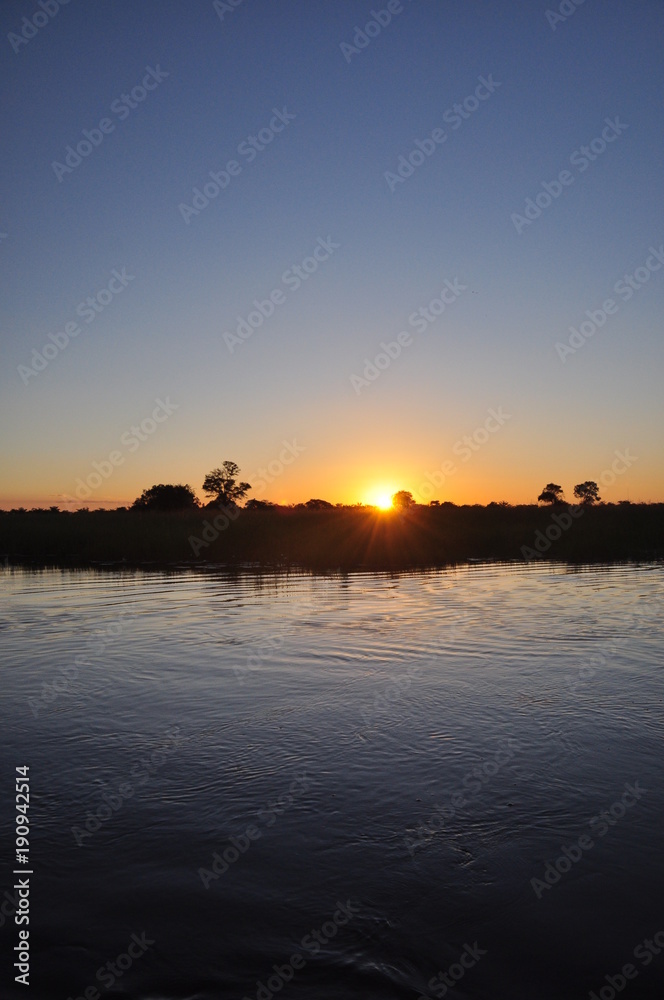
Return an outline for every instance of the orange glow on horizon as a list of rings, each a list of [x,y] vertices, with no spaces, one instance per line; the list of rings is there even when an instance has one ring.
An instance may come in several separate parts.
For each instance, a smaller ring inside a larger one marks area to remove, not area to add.
[[[393,496],[397,489],[382,487],[376,487],[369,492],[363,502],[369,505],[374,506],[384,511],[389,510],[393,508]]]
[[[563,485],[566,502],[573,503],[573,484],[592,478],[599,482],[601,499],[610,504],[624,499],[634,502],[664,502],[664,482],[655,461],[637,463],[611,485],[602,484],[602,470],[610,468],[611,453],[593,461],[570,460],[570,468],[561,460],[542,459],[537,465],[527,465],[516,455],[500,455],[490,462],[480,454],[466,464],[459,463],[440,485],[432,485],[443,478],[441,458],[424,455],[397,461],[393,452],[368,461],[364,453],[354,462],[347,454],[322,466],[289,466],[280,478],[265,488],[251,488],[246,497],[288,505],[306,502],[310,498],[322,498],[334,504],[353,505],[359,502],[388,513],[393,509],[392,496],[399,490],[411,491],[417,504],[428,505],[431,499],[461,505],[506,501],[511,504],[535,504],[540,490],[552,479]],[[5,488],[0,495],[0,509],[58,506],[62,511],[86,507],[92,510],[131,505],[141,492],[155,483],[189,483],[203,503],[209,499],[197,488],[201,478],[200,468],[212,467],[212,462],[189,457],[185,462],[173,457],[136,468],[121,467],[99,486],[92,486],[81,496],[81,488],[92,471],[92,458],[81,461],[72,459],[68,464],[47,454],[38,466],[21,456],[7,472]],[[251,482],[256,482],[253,465],[247,462],[239,475]],[[398,479],[392,478],[396,466]]]

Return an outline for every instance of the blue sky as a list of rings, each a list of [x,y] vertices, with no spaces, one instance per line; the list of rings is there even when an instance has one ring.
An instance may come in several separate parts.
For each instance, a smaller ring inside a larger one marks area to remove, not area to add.
[[[588,0],[553,28],[545,4],[425,2],[380,3],[244,0],[233,9],[205,0],[132,3],[72,0],[17,44],[23,23],[41,10],[36,2],[6,2],[0,12],[5,92],[2,208],[4,477],[0,506],[62,504],[113,450],[123,459],[90,495],[89,506],[130,502],[153,482],[188,482],[199,491],[205,472],[230,457],[250,482],[272,461],[272,480],[254,495],[288,503],[318,495],[334,501],[367,500],[378,487],[418,489],[499,406],[509,416],[447,479],[434,496],[459,502],[532,501],[550,478],[566,486],[600,475],[626,447],[638,460],[602,493],[608,499],[663,500],[661,422],[663,268],[650,251],[663,246],[662,4]],[[186,223],[181,207],[233,159],[241,168],[224,189]],[[247,340],[230,349],[224,337],[277,289],[284,299]],[[566,169],[573,179],[519,234],[513,217]],[[438,127],[447,136],[401,184],[385,179]],[[422,333],[408,319],[440,294],[447,281],[464,289]],[[561,359],[560,345],[610,298],[616,305],[592,337]],[[54,166],[105,118],[113,127],[69,173]],[[25,374],[34,357],[69,322],[81,330],[35,374]],[[600,138],[608,120],[618,123],[618,135],[581,170],[575,151]],[[402,330],[413,337],[372,380],[363,371]],[[330,241],[337,245],[297,287],[283,276]],[[275,109],[289,121],[252,159],[239,146],[275,122]],[[643,267],[629,302],[614,291],[617,281]],[[76,308],[99,294],[108,301],[88,324]],[[140,447],[129,453],[122,435],[147,420]],[[284,441],[298,441],[299,455],[277,472]],[[174,404],[168,419],[151,427],[156,399]],[[473,97],[480,78],[496,83],[480,102]],[[448,112],[466,100],[465,120]],[[147,75],[153,90],[136,92]]]

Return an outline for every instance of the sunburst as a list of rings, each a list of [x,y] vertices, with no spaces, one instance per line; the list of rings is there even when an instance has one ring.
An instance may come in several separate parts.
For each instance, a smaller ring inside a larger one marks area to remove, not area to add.
[[[393,504],[392,499],[394,491],[391,491],[384,487],[379,487],[372,491],[367,502],[383,511],[389,510],[393,508]]]

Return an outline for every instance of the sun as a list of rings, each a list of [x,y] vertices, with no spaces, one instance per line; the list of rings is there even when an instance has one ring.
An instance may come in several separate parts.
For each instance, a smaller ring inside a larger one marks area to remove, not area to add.
[[[369,495],[368,503],[382,510],[390,510],[393,506],[392,497],[394,491],[389,491],[384,488],[376,488]]]

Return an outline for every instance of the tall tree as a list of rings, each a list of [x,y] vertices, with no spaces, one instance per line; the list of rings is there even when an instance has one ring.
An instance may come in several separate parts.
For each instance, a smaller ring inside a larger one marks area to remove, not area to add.
[[[554,483],[548,483],[538,497],[538,502],[553,504],[559,504],[564,503],[562,486]]]
[[[574,495],[583,505],[591,505],[601,500],[597,483],[593,481],[587,481],[583,483],[577,484],[574,488]]]
[[[224,461],[221,468],[216,468],[206,475],[202,488],[205,493],[211,496],[211,502],[230,507],[237,505],[251,488],[251,484],[247,482],[236,482],[240,467],[233,461]]]
[[[392,502],[394,507],[402,509],[411,507],[415,505],[415,501],[411,492],[410,491],[400,490],[395,493],[392,497]]]

